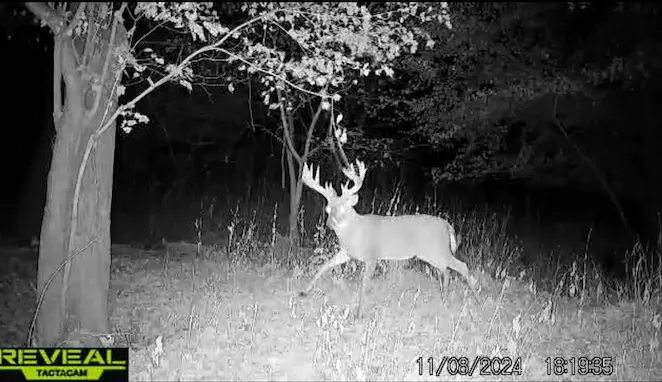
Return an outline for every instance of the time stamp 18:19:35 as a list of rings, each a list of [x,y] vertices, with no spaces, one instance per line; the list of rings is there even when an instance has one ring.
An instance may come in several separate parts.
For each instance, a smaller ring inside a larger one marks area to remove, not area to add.
[[[588,375],[601,376],[599,375],[609,376],[614,373],[614,367],[612,363],[612,357],[572,357],[568,358],[562,357],[548,357],[545,359],[546,367],[546,374],[559,376],[568,375],[575,375],[584,376]]]
[[[430,357],[426,358],[418,357],[416,363],[420,375],[426,374],[439,376],[445,371],[451,375],[515,375],[522,376],[525,368],[521,357],[512,358],[508,357],[474,357],[473,362],[467,357],[453,357],[445,356],[440,358]],[[612,363],[612,357],[563,357],[558,356],[545,358],[545,375],[566,376],[585,376],[589,375],[600,376],[611,376],[614,372],[614,367]],[[534,370],[533,374],[540,373]]]

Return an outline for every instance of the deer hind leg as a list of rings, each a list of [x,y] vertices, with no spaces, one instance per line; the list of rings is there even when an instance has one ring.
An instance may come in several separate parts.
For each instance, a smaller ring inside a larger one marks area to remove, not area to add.
[[[430,264],[437,269],[437,278],[439,282],[439,293],[441,293],[441,300],[446,302],[446,295],[448,295],[448,269],[445,267],[439,267],[435,264]]]
[[[442,301],[444,301],[449,291],[449,287],[450,277],[447,264],[436,257],[432,256],[419,256],[419,259],[423,260],[433,267],[437,269],[438,278],[441,296],[442,296]]]
[[[470,279],[468,266],[463,262],[454,257],[452,257],[449,262],[449,268],[453,269],[462,275],[473,294],[477,302],[479,301],[477,291],[471,283],[471,279]]]
[[[304,291],[299,292],[299,296],[306,296],[310,291],[319,278],[326,272],[332,268],[347,262],[351,259],[348,254],[343,248],[337,254],[321,266],[320,268],[308,285]]]
[[[359,294],[359,301],[356,313],[357,317],[362,317],[362,312],[363,298],[366,292],[368,283],[376,268],[376,261],[365,260],[365,267],[363,276],[362,285]]]

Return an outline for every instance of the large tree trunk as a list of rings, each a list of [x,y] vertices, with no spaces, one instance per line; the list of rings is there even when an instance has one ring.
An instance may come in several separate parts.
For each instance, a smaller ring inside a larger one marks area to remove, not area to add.
[[[75,184],[87,141],[102,120],[103,108],[91,118],[86,118],[72,106],[64,115],[56,134],[48,183],[47,199],[41,233],[38,274],[38,287],[40,291],[47,287],[37,321],[38,343],[52,346],[68,338],[70,332],[77,329],[93,334],[108,333],[107,293],[109,286],[110,246],[110,216],[115,130],[113,126],[101,136],[90,156],[88,166],[82,178],[76,223],[76,231],[72,249],[68,247],[68,240],[72,225],[72,210]],[[48,279],[69,256],[70,270],[66,296],[61,295],[66,292],[62,285],[64,272],[60,271],[49,286]],[[116,100],[105,100],[112,102],[111,110],[117,107]],[[74,104],[82,100],[70,99],[66,103]],[[65,306],[61,306],[63,297]]]
[[[26,175],[21,186],[21,191],[17,201],[17,206],[15,212],[15,228],[14,234],[28,244],[33,237],[38,237],[43,219],[43,215],[46,197],[46,182],[49,164],[51,160],[51,145],[54,137],[52,123],[52,117],[43,124],[48,124],[42,127],[38,142]]]
[[[56,91],[64,79],[63,94],[55,94],[54,114],[55,136],[40,243],[38,271],[38,288],[44,299],[38,311],[36,344],[40,346],[99,346],[98,335],[109,332],[108,313],[108,297],[110,257],[110,217],[115,139],[115,122],[99,136],[100,129],[117,108],[117,94],[114,89],[123,70],[116,57],[126,50],[126,31],[121,24],[117,24],[116,32],[112,34],[112,13],[101,9],[102,3],[89,3],[87,14],[93,22],[89,25],[104,25],[103,29],[90,28],[88,32],[96,36],[86,41],[94,46],[84,46],[85,38],[55,34],[54,82]],[[76,195],[76,185],[80,170],[83,169],[78,195]],[[77,57],[81,57],[86,66],[81,70]],[[100,91],[93,83],[103,79]],[[111,58],[108,65],[105,58],[110,54]],[[39,9],[30,8],[38,15]]]

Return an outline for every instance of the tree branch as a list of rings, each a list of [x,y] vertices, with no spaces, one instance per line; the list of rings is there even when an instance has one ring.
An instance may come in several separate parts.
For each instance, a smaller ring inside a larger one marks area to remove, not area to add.
[[[322,98],[315,113],[311,122],[309,126],[304,148],[303,158],[304,163],[309,154],[310,150],[310,145],[314,129],[323,109],[324,99]],[[327,86],[325,86],[321,93],[326,95]]]
[[[113,21],[110,39],[108,43],[106,56],[99,84],[99,88],[96,93],[94,102],[92,108],[86,113],[90,116],[95,114],[98,108],[102,94],[104,90],[105,81],[108,74],[108,68],[111,60],[114,56],[115,40],[117,28],[123,13],[127,6],[127,2],[123,2],[118,11],[114,12],[113,17]]]
[[[65,36],[71,36],[76,25],[77,21],[82,15],[87,5],[87,3],[86,2],[82,2],[78,4],[78,9],[77,7],[76,12],[73,18],[67,27],[63,34]]]
[[[86,35],[86,39],[84,51],[82,56],[84,60],[81,60],[81,65],[88,65],[91,56],[90,51],[93,44],[92,42],[95,36],[99,29],[95,26],[94,19],[94,14],[96,10],[93,5],[91,5],[87,17],[88,22],[88,26]]]
[[[287,76],[281,76],[273,72],[255,65],[251,62],[244,58],[225,49],[216,47],[215,50],[225,54],[230,57],[251,67],[256,71],[264,74],[269,76],[273,76],[274,78],[287,84],[302,93],[320,97],[324,96],[320,93],[312,91],[306,89],[285,78]],[[328,83],[326,86],[328,87]]]
[[[287,142],[287,146],[289,150],[297,161],[301,164],[302,160],[295,148],[291,139],[290,133],[290,129],[288,127],[288,123],[286,119],[286,114],[284,104],[284,99],[281,92],[280,87],[276,86],[277,93],[280,110],[281,120],[284,129],[285,141]]]
[[[118,116],[125,110],[133,108],[137,102],[171,79],[176,75],[194,58],[203,53],[214,49],[222,44],[236,32],[272,14],[272,11],[241,24],[230,31],[223,37],[213,44],[199,49],[189,55],[173,70],[170,73],[151,85],[137,96],[123,106],[118,107],[108,119],[104,121],[102,126],[97,129],[88,139],[81,163],[78,170],[74,191],[74,197],[72,209],[72,216],[77,216],[79,195],[83,177],[89,157],[98,137],[100,136],[115,123]],[[73,244],[75,231],[72,229],[69,234],[69,251]],[[75,229],[75,222],[71,227]]]

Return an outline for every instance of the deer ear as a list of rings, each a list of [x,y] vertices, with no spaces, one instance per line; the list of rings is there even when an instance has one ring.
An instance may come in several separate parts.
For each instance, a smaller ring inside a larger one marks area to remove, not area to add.
[[[349,196],[347,200],[348,205],[352,206],[352,207],[356,205],[358,201],[358,195],[354,194],[354,195]]]

